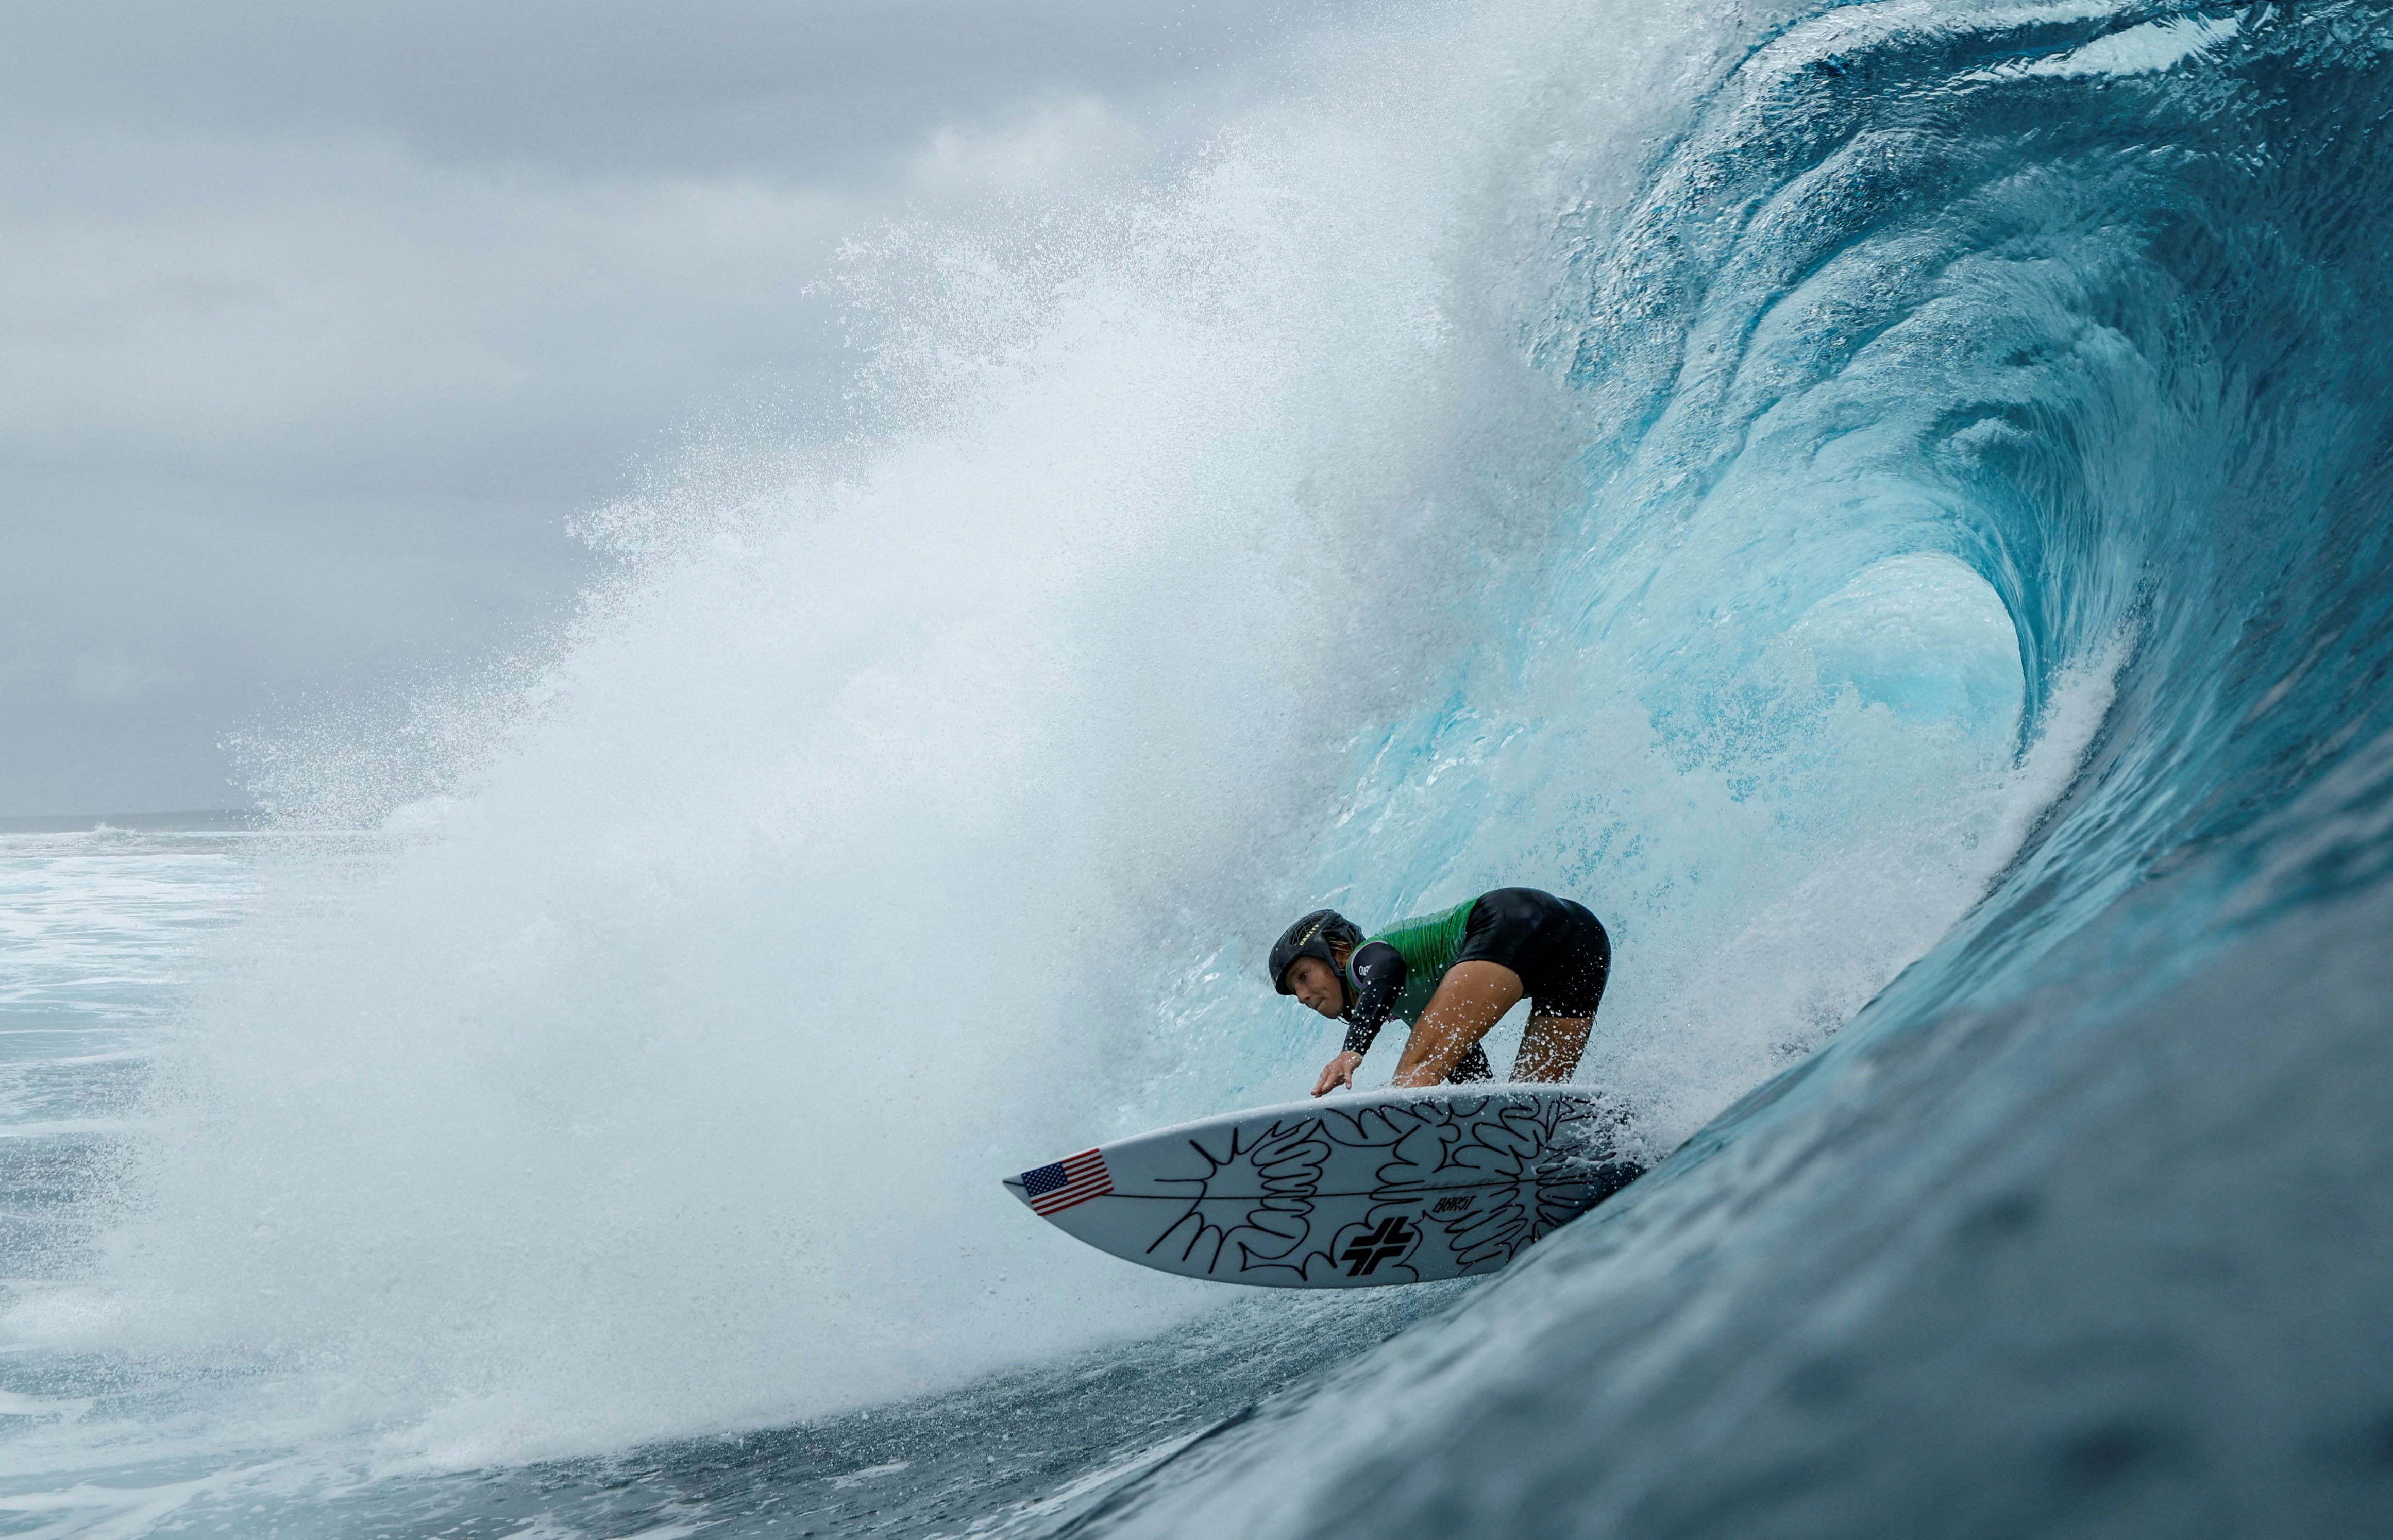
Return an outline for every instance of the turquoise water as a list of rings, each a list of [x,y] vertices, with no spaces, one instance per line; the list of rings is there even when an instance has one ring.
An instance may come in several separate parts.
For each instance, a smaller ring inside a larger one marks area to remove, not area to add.
[[[2373,8],[1884,4],[1802,11],[1485,6],[1410,13],[1325,47],[1170,185],[867,241],[845,276],[865,355],[852,436],[804,455],[714,442],[586,529],[620,564],[576,623],[514,667],[456,681],[394,733],[341,723],[259,754],[273,834],[13,836],[9,1007],[35,1024],[12,1072],[7,1339],[7,1520],[23,1533],[900,1534],[2345,1534],[2382,1528],[2393,1505],[2393,1139],[2384,1020],[2389,734],[2384,215],[2386,17]],[[1023,1220],[994,1178],[1104,1137],[1300,1091],[1336,1043],[1262,985],[1256,959],[1286,918],[1327,901],[1370,924],[1507,882],[1583,898],[1616,938],[1616,975],[1581,1074],[1623,1099],[1654,1174],[1492,1283],[1335,1299],[1234,1296],[1124,1267]]]

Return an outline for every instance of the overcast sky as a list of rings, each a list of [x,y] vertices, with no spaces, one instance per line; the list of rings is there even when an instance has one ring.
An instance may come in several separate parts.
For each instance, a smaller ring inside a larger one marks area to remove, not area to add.
[[[627,489],[637,459],[670,452],[679,427],[764,400],[799,423],[848,370],[831,299],[806,292],[840,240],[910,210],[936,215],[990,181],[1074,176],[1080,163],[1170,154],[1269,75],[1270,61],[1338,0],[85,0],[11,8],[0,66],[0,816],[239,806],[222,739],[330,698],[372,698],[477,657],[560,612],[592,568],[564,521]]]

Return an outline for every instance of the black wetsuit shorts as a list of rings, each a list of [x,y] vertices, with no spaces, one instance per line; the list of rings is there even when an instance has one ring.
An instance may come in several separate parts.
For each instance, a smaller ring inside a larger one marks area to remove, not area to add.
[[[1534,889],[1510,888],[1489,891],[1477,900],[1468,917],[1456,961],[1483,960],[1499,964],[1520,974],[1534,1014],[1564,1017],[1595,1016],[1608,978],[1611,950],[1607,933],[1596,917],[1581,904]]]

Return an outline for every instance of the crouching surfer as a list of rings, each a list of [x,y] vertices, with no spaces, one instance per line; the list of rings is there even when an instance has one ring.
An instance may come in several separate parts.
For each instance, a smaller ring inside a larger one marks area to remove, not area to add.
[[[1514,1081],[1561,1082],[1571,1077],[1584,1051],[1609,972],[1611,945],[1594,914],[1577,903],[1532,889],[1507,887],[1438,913],[1403,920],[1370,936],[1333,909],[1319,909],[1298,920],[1273,948],[1268,964],[1275,988],[1321,1014],[1348,1024],[1342,1050],[1323,1069],[1313,1093],[1316,1098],[1351,1083],[1381,1026],[1391,1019],[1409,1021],[1412,1027],[1392,1085],[1404,1088],[1493,1079],[1481,1039],[1524,995],[1533,1002],[1511,1077]]]

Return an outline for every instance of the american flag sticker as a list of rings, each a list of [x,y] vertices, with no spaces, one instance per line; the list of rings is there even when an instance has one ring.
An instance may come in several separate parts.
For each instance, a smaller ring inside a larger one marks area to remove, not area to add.
[[[1092,1198],[1110,1194],[1113,1191],[1110,1178],[1099,1150],[1092,1149],[1052,1164],[1022,1173],[1023,1187],[1035,1212],[1045,1218]]]

